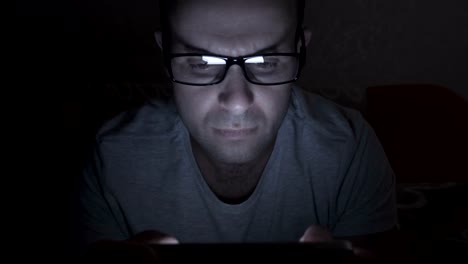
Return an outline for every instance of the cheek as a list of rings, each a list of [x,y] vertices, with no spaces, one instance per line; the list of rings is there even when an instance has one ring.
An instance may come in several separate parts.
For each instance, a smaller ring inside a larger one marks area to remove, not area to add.
[[[278,123],[288,109],[290,97],[290,89],[286,87],[282,89],[273,89],[259,95],[258,98],[257,103],[263,111],[267,117],[270,122]]]
[[[214,99],[212,93],[210,93],[208,89],[200,87],[192,87],[180,86],[174,85],[174,95],[177,108],[184,122],[192,124],[202,122],[202,120],[209,110],[210,109]]]

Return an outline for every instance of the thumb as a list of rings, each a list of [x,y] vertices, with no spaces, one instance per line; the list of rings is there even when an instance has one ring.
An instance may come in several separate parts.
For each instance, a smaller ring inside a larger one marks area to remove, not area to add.
[[[130,242],[134,242],[146,244],[179,244],[179,241],[174,237],[164,233],[154,230],[147,230],[149,231],[144,231],[139,233],[127,240]]]
[[[306,230],[302,237],[301,237],[299,241],[302,242],[328,242],[333,241],[333,237],[329,231],[322,227],[317,225],[310,225]]]

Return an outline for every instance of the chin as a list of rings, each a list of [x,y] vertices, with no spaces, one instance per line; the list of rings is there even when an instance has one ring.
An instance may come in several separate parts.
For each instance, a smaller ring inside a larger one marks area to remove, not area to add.
[[[215,159],[224,164],[228,165],[245,164],[250,163],[254,161],[256,157],[250,153],[229,153],[226,151],[222,152],[224,153],[218,153],[218,155],[216,155]]]
[[[221,149],[218,148],[214,153],[213,158],[219,162],[226,164],[233,164],[231,165],[240,164],[246,164],[254,162],[257,160],[262,152],[258,147],[258,145],[255,146],[255,149],[252,149],[252,143],[248,144],[242,144],[242,146],[236,145],[230,147],[226,146]]]

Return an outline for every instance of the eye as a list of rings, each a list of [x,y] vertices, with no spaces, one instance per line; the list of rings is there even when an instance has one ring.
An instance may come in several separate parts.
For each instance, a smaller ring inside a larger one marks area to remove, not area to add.
[[[201,56],[203,57],[198,57],[189,61],[189,65],[192,69],[205,70],[213,66],[217,66],[224,65],[227,63],[221,58],[210,56]]]
[[[262,63],[258,63],[254,64],[255,67],[260,68],[266,69],[273,68],[277,67],[277,63],[275,62],[266,62]]]
[[[245,60],[245,63],[248,64],[260,64],[265,63],[265,61],[264,56],[255,56],[257,57],[252,57]]]
[[[193,63],[189,64],[192,69],[205,69],[209,68],[210,65],[209,65],[205,62],[206,63],[202,62],[200,63]]]
[[[211,65],[223,65],[227,62],[224,59],[216,57],[210,56],[202,56],[202,59],[206,64]]]
[[[253,57],[246,60],[245,63],[249,65],[247,66],[251,68],[253,67],[259,69],[272,69],[277,67],[278,65],[278,60],[271,58],[273,57],[256,56],[258,57]]]

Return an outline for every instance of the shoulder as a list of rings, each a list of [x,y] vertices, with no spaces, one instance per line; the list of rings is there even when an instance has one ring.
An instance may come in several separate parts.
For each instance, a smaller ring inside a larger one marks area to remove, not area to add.
[[[97,141],[102,141],[115,139],[130,138],[161,137],[169,134],[174,131],[180,122],[180,120],[176,112],[175,107],[172,102],[155,101],[151,101],[139,106],[121,113],[104,123],[99,130],[96,137]]]
[[[301,122],[306,130],[312,131],[316,134],[329,137],[349,140],[359,138],[369,127],[366,121],[358,110],[343,106],[319,95],[302,89],[298,87],[294,87],[292,95],[292,110],[290,111],[294,119]]]

